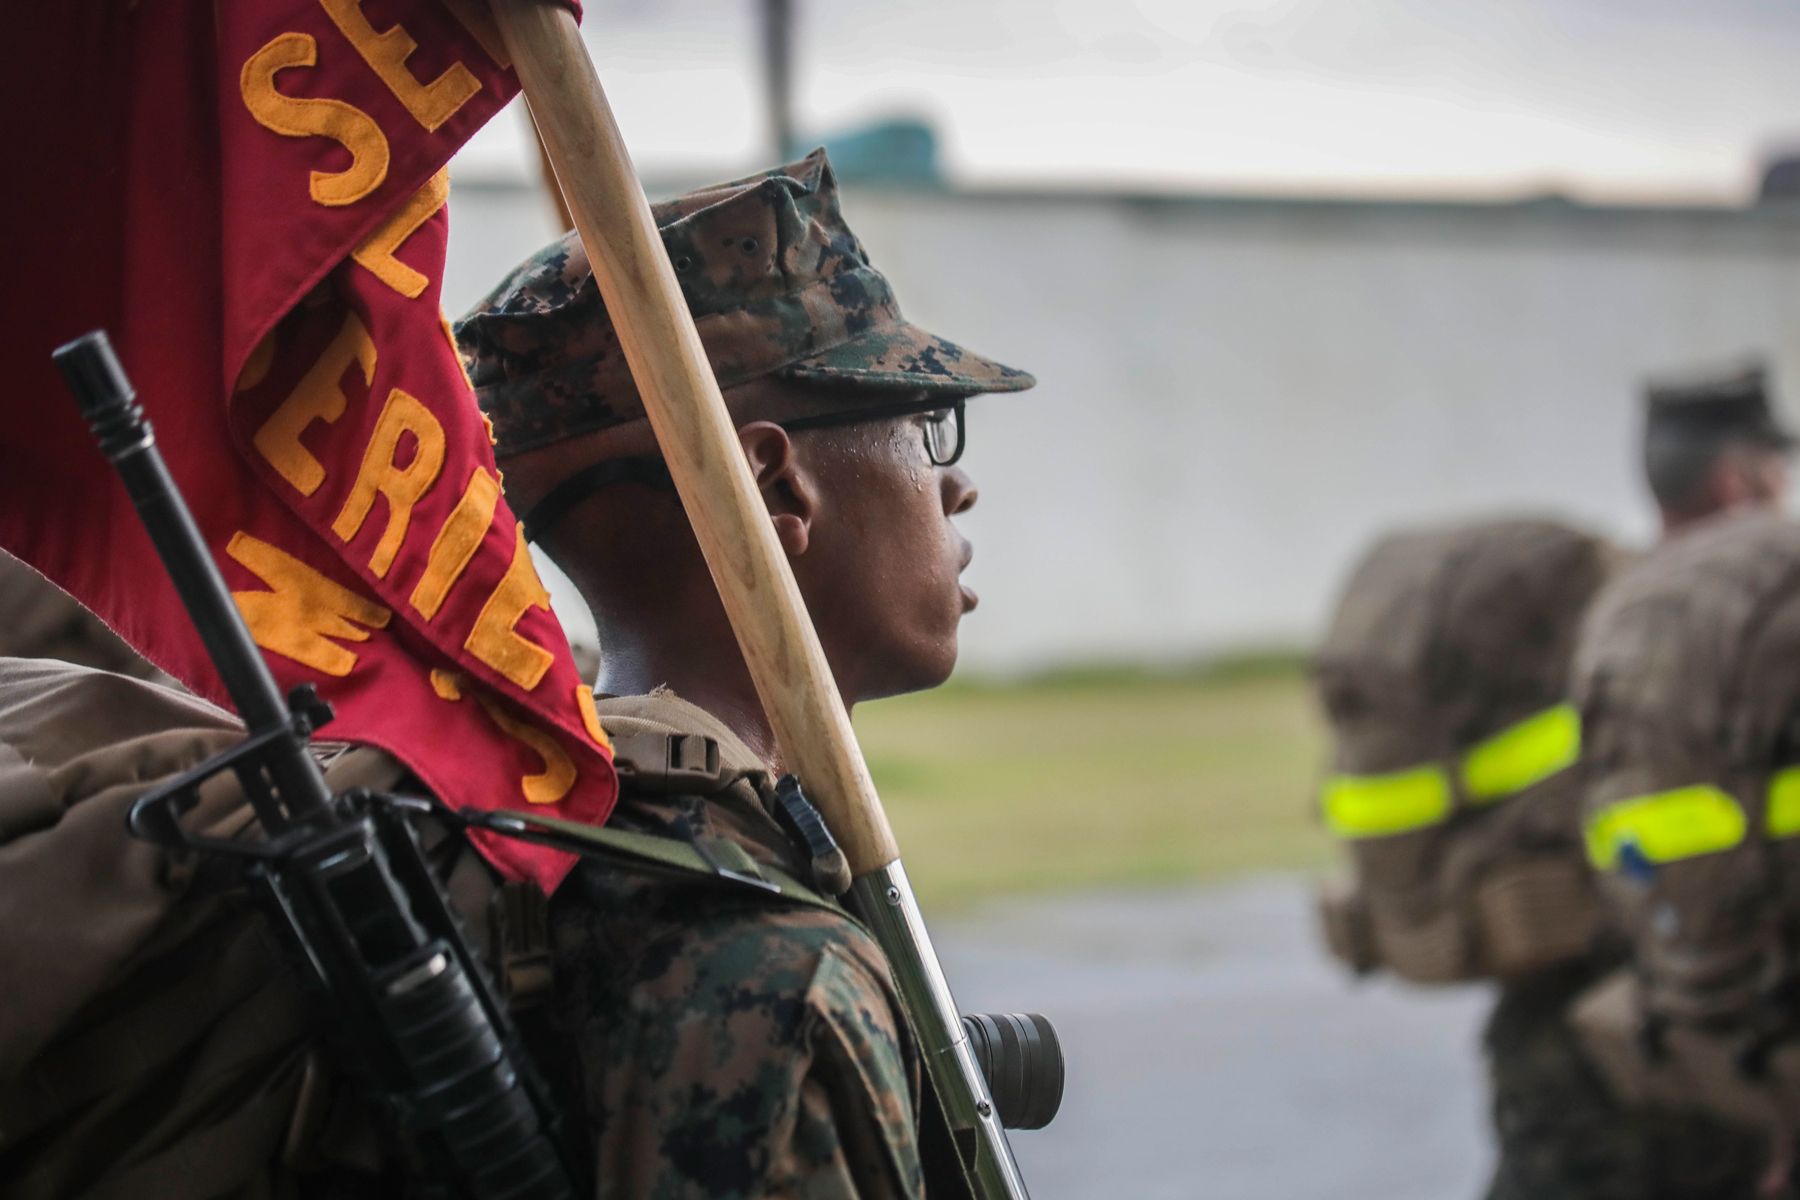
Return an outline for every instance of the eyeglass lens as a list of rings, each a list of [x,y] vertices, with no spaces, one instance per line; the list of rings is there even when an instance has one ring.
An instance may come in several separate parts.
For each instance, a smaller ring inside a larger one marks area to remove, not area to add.
[[[924,439],[928,458],[935,466],[946,466],[953,464],[961,455],[963,434],[960,406],[936,411],[928,414],[924,426]]]

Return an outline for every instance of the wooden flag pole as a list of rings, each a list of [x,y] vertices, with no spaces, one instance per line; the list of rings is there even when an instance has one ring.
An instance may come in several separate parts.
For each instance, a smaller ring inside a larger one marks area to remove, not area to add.
[[[539,131],[655,432],[729,616],[788,769],[799,777],[845,853],[854,876],[894,862],[900,853],[850,727],[848,716],[759,492],[600,83],[570,13],[559,5],[537,0],[499,0],[494,9]]]
[[[1025,1200],[1027,1194],[900,861],[899,850],[855,738],[833,676],[759,492],[607,100],[571,12],[551,0],[492,0],[503,38],[667,464],[715,581],[788,770],[797,775],[846,855],[854,879],[850,900],[887,955],[961,1167],[960,1186],[940,1180],[933,1194],[970,1196],[977,1200]]]

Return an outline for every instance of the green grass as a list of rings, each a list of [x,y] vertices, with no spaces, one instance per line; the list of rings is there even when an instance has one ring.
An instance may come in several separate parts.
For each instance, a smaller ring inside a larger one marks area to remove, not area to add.
[[[854,723],[904,852],[908,871],[925,902],[941,911],[992,895],[1094,886],[1171,883],[1266,868],[1314,868],[1333,860],[1332,842],[1312,816],[1311,800],[1324,740],[1303,679],[1292,659],[1266,658],[1252,664],[1173,676],[1100,669],[1072,671],[1020,685],[957,683],[934,692],[858,706]]]

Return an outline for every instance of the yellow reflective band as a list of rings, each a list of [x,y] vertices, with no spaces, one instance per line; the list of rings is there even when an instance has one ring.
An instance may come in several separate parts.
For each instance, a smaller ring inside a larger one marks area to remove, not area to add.
[[[1649,862],[1659,864],[1729,849],[1740,843],[1747,832],[1747,818],[1738,803],[1724,791],[1708,783],[1617,801],[1587,821],[1586,838],[1589,859],[1599,870],[1609,870],[1616,866],[1622,847],[1632,843]]]
[[[1331,830],[1340,838],[1365,838],[1391,835],[1428,827],[1445,820],[1451,809],[1450,780],[1440,766],[1430,765],[1382,776],[1333,776],[1324,785],[1322,799],[1324,813]]]
[[[1771,779],[1767,794],[1765,826],[1768,837],[1783,838],[1800,833],[1800,766],[1791,766],[1778,771]]]
[[[1460,769],[1464,793],[1474,803],[1490,802],[1514,794],[1573,765],[1580,756],[1581,730],[1579,713],[1572,704],[1563,704],[1538,712],[1477,743],[1465,756]]]

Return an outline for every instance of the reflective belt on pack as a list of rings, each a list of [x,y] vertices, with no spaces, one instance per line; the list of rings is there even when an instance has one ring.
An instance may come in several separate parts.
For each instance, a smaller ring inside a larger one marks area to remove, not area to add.
[[[1446,819],[1453,805],[1448,776],[1441,766],[1432,765],[1380,776],[1338,775],[1325,783],[1322,800],[1328,825],[1341,839],[1386,836],[1435,825]]]
[[[1564,704],[1540,711],[1480,741],[1463,756],[1457,771],[1463,796],[1475,805],[1491,804],[1519,792],[1575,764],[1580,754],[1580,717],[1573,705]],[[1384,775],[1336,775],[1326,780],[1321,800],[1328,825],[1337,836],[1350,839],[1390,836],[1433,826],[1447,819],[1455,803],[1449,771],[1442,765],[1430,764]],[[1800,822],[1800,785],[1796,784],[1796,820]]]
[[[1589,860],[1599,870],[1609,870],[1617,865],[1622,848],[1631,844],[1649,863],[1662,864],[1729,849],[1739,844],[1747,833],[1747,819],[1740,804],[1728,794],[1712,784],[1699,784],[1621,800],[1608,805],[1587,822],[1585,836]]]
[[[1710,784],[1699,784],[1613,802],[1588,820],[1585,832],[1589,859],[1601,871],[1616,867],[1622,847],[1630,843],[1651,864],[1661,864],[1737,847],[1748,832],[1748,820],[1740,804],[1722,789]],[[1781,769],[1771,778],[1766,795],[1764,831],[1773,840],[1800,834],[1800,765]]]
[[[1800,833],[1800,766],[1789,766],[1777,772],[1771,779],[1767,794],[1765,828],[1771,838],[1784,838]]]

